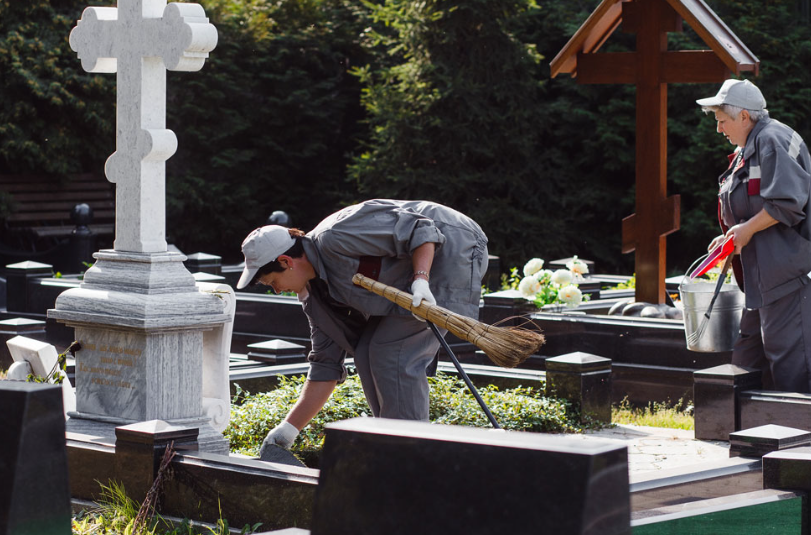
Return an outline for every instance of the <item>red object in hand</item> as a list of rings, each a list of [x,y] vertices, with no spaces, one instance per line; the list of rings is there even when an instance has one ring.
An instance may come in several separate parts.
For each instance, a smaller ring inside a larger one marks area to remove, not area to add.
[[[690,275],[690,279],[693,279],[706,273],[721,261],[725,259],[735,250],[733,236],[728,236],[721,244],[717,246],[710,252],[708,256]]]

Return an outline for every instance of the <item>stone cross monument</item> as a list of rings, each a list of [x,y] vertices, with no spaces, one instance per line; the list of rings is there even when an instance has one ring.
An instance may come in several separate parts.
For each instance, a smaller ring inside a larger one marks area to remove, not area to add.
[[[77,53],[85,70],[92,73],[117,73],[117,104],[116,151],[108,160],[105,167],[106,177],[116,185],[116,226],[115,251],[160,252],[168,250],[165,238],[165,162],[177,150],[177,139],[171,130],[166,129],[165,118],[166,69],[180,71],[199,71],[217,42],[217,30],[209,23],[201,5],[174,3],[167,5],[165,0],[120,0],[118,8],[104,7],[90,7],[85,10],[80,21],[70,34],[70,46]]]
[[[165,125],[166,70],[198,71],[217,42],[217,32],[199,4],[168,3],[164,0],[118,0],[118,7],[88,7],[71,33],[70,43],[88,72],[117,73],[117,116],[116,151],[106,162],[107,179],[116,184],[116,237],[113,250],[95,252],[96,263],[86,272],[81,286],[62,293],[48,316],[75,328],[75,337],[83,347],[76,355],[76,412],[69,413],[68,430],[114,438],[114,427],[147,420],[163,420],[173,424],[200,428],[200,450],[227,453],[229,444],[212,426],[203,401],[203,332],[220,328],[230,320],[222,295],[198,291],[193,277],[183,265],[184,255],[168,252],[165,237],[165,162],[177,150],[177,138]]]

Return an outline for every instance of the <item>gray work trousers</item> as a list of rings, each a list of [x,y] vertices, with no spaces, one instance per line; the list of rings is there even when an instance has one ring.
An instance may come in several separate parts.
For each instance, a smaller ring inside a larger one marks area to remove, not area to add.
[[[377,316],[370,319],[355,349],[354,361],[366,397],[374,416],[395,419],[429,420],[429,390],[426,369],[431,363],[441,344],[426,324],[417,320],[411,315],[396,316]]]
[[[811,393],[811,306],[811,284],[806,284],[801,289],[758,309],[744,309],[741,321],[741,334],[733,350],[732,363],[741,366],[758,369],[763,372],[763,388],[790,392]]]

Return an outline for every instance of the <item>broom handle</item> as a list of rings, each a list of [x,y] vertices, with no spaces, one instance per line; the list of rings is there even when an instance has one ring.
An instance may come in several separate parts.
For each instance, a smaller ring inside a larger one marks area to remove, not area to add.
[[[437,338],[444,349],[451,359],[454,365],[468,387],[483,410],[488,418],[494,429],[502,429],[468,376],[462,367],[460,363],[448,344],[436,326],[436,325],[429,321],[426,322]]]
[[[357,285],[390,301],[411,312],[415,315],[425,320],[430,321],[447,330],[458,337],[478,346],[476,337],[455,325],[451,318],[455,313],[439,306],[429,304],[423,301],[416,307],[412,305],[413,295],[357,273],[353,277],[352,282]]]

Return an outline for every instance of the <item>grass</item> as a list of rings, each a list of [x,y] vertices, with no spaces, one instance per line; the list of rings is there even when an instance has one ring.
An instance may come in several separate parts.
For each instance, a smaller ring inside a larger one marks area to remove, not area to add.
[[[72,535],[134,535],[135,520],[141,505],[128,496],[122,484],[113,481],[108,485],[101,484],[102,489],[96,508],[78,513],[72,518]],[[227,520],[221,518],[213,525],[197,524],[185,519],[179,523],[174,523],[158,515],[148,521],[147,525],[143,530],[139,531],[140,535],[227,535],[231,533]],[[251,526],[246,525],[240,533],[245,534],[254,533],[261,524]]]
[[[612,424],[625,424],[663,428],[694,430],[693,406],[684,406],[684,400],[680,400],[674,404],[667,402],[650,402],[646,407],[632,407],[626,398],[618,405],[612,406]]]

